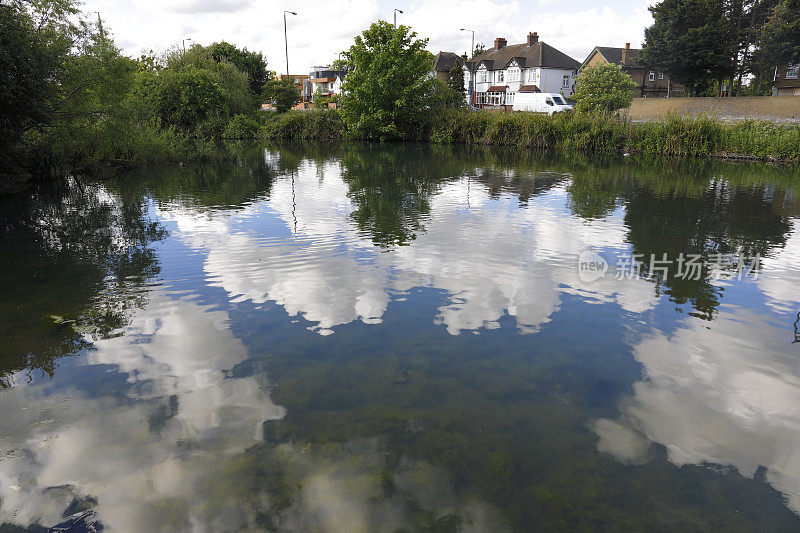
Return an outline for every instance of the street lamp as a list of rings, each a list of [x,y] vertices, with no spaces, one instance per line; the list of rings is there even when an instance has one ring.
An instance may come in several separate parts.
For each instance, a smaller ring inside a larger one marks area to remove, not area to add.
[[[404,13],[402,10],[398,9],[395,8],[393,13],[394,19],[394,25],[395,29],[397,27],[396,16],[398,12],[402,14]]]
[[[286,13],[297,16],[297,13],[292,11],[283,11],[284,25],[285,41],[286,63],[286,69],[287,79],[289,76],[289,71],[288,50],[287,26],[286,19]]]
[[[474,106],[474,79],[473,81],[474,68],[471,68],[470,71],[469,92],[470,100],[470,104]],[[461,28],[460,31],[470,31],[472,36],[471,41],[471,48],[468,57],[471,58],[474,54],[474,30],[471,29]]]
[[[186,48],[185,43],[186,41],[190,41],[193,39],[189,38],[184,38],[182,41],[183,52],[185,56]]]

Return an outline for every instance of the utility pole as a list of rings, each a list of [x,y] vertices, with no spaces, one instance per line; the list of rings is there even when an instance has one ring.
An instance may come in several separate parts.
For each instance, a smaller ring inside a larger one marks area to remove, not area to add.
[[[473,75],[474,67],[473,69],[469,69],[470,71],[469,89],[470,105],[474,105],[474,84]],[[474,45],[474,30],[471,29],[461,28],[460,31],[467,31],[471,32],[471,48],[468,55],[468,60],[473,58],[475,48]]]
[[[285,42],[286,64],[286,70],[287,80],[289,77],[289,70],[288,49],[287,25],[286,18],[286,14],[288,13],[292,15],[297,15],[297,13],[292,11],[283,11],[284,24]]]
[[[394,19],[394,26],[396,29],[397,25],[397,21],[396,16],[398,12],[402,14],[404,13],[402,10],[398,9],[395,8],[393,13]]]

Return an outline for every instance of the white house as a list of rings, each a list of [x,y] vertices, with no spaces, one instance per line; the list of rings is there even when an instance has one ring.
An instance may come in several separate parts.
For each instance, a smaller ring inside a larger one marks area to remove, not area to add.
[[[327,95],[341,94],[341,88],[346,72],[329,66],[315,66],[309,74],[309,77],[304,86],[303,95],[305,99],[310,101],[316,93],[321,93]]]
[[[473,105],[481,107],[512,106],[515,94],[521,90],[526,91],[557,93],[570,96],[573,92],[580,63],[546,43],[539,41],[537,32],[528,33],[527,42],[509,46],[504,38],[495,39],[494,48],[486,51],[465,64],[465,83],[468,95],[470,82],[474,83]]]

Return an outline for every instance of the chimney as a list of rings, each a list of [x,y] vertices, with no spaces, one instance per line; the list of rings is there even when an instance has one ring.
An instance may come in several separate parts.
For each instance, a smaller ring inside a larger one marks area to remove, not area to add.
[[[527,42],[527,46],[529,47],[538,42],[538,34],[537,32],[533,32],[528,34]]]
[[[506,46],[507,44],[507,40],[501,37],[499,37],[495,39],[494,44],[494,48],[495,50],[499,50]]]
[[[623,66],[627,64],[628,60],[628,56],[630,51],[630,43],[625,43],[625,47],[622,51],[622,64]]]

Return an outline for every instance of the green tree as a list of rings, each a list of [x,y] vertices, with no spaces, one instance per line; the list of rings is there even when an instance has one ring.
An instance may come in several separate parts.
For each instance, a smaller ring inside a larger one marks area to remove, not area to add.
[[[261,97],[263,89],[270,77],[270,73],[267,69],[267,63],[262,54],[248,51],[247,48],[239,49],[232,44],[223,41],[218,43],[214,43],[204,49],[216,62],[227,61],[231,63],[239,70],[247,74],[250,89],[255,97]]]
[[[462,98],[465,96],[465,77],[461,62],[457,61],[448,73],[448,84],[452,89],[460,94]]]
[[[703,90],[714,82],[732,78],[735,71],[735,62],[737,46],[737,37],[735,29],[728,16],[729,12],[723,0],[665,0],[649,8],[654,20],[653,25],[645,29],[645,42],[639,61],[652,69],[667,72],[672,79],[684,85],[693,94]]]
[[[577,101],[577,110],[581,112],[604,111],[610,112],[629,107],[633,100],[633,93],[637,84],[622,70],[621,66],[614,64],[601,64],[587,68],[581,72],[577,88],[572,97]]]
[[[268,101],[272,102],[277,112],[282,113],[288,111],[301,100],[300,96],[301,92],[299,87],[291,78],[285,77],[278,78],[274,77],[269,80],[265,86],[265,95]]]
[[[433,56],[425,50],[427,39],[416,39],[416,33],[403,25],[396,28],[384,21],[378,21],[356,38],[355,42],[346,53],[349,73],[344,83],[340,110],[343,119],[351,133],[361,138],[387,140],[410,138],[418,135],[426,121],[426,114],[433,91],[433,80],[429,74],[432,68]]]
[[[760,31],[758,43],[760,48],[758,52],[758,58],[762,62],[776,66],[800,61],[800,0],[783,0],[772,10]]]

